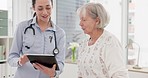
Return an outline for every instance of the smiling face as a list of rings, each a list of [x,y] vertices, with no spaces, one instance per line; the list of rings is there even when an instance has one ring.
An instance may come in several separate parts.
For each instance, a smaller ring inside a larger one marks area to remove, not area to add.
[[[94,19],[90,17],[90,15],[86,12],[85,14],[81,14],[79,15],[80,17],[80,25],[85,34],[91,35],[96,29],[97,31],[97,27],[96,27],[99,22],[99,19],[98,18]]]
[[[50,17],[51,17],[52,9],[52,5],[51,0],[36,0],[35,4],[34,4],[33,8],[36,13],[38,23],[40,21],[44,22],[48,22]]]

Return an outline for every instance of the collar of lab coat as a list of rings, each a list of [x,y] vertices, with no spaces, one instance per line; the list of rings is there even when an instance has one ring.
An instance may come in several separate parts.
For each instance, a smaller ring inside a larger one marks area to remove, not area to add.
[[[52,21],[48,21],[51,22],[52,27],[50,27],[46,30],[51,30],[56,31],[56,26]],[[33,17],[32,22],[30,24],[34,25],[33,24],[36,26],[38,26],[37,22],[36,18],[38,17],[34,16],[36,17]],[[37,25],[35,25],[36,23]]]

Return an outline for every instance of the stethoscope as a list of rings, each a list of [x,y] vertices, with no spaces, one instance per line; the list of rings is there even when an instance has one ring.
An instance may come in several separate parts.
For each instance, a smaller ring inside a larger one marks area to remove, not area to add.
[[[53,52],[54,56],[56,56],[59,52],[59,50],[57,46],[56,35],[55,31],[51,30],[54,34],[55,41],[54,39],[55,43],[55,49],[54,47]],[[35,37],[35,30],[32,26],[32,24],[29,24],[31,25],[26,28],[25,29],[24,33],[25,35],[28,29],[32,29],[33,34]],[[28,46],[24,46],[28,49],[30,49],[30,47]],[[52,38],[50,35],[49,39],[50,37],[50,43],[52,39]]]

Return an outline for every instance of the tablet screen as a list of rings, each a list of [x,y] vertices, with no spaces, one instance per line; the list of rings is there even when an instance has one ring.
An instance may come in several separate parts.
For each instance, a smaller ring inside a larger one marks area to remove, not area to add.
[[[55,56],[47,54],[27,54],[27,56],[31,63],[38,63],[50,68],[52,68],[53,65],[56,64],[56,70],[59,70],[59,65],[58,67],[57,61],[55,57]]]

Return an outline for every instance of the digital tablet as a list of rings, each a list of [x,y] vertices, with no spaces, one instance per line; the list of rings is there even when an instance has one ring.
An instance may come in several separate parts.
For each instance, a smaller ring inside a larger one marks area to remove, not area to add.
[[[31,63],[38,63],[50,68],[52,68],[53,65],[56,64],[56,69],[54,70],[59,70],[59,65],[58,67],[57,61],[54,55],[46,54],[26,54]]]

